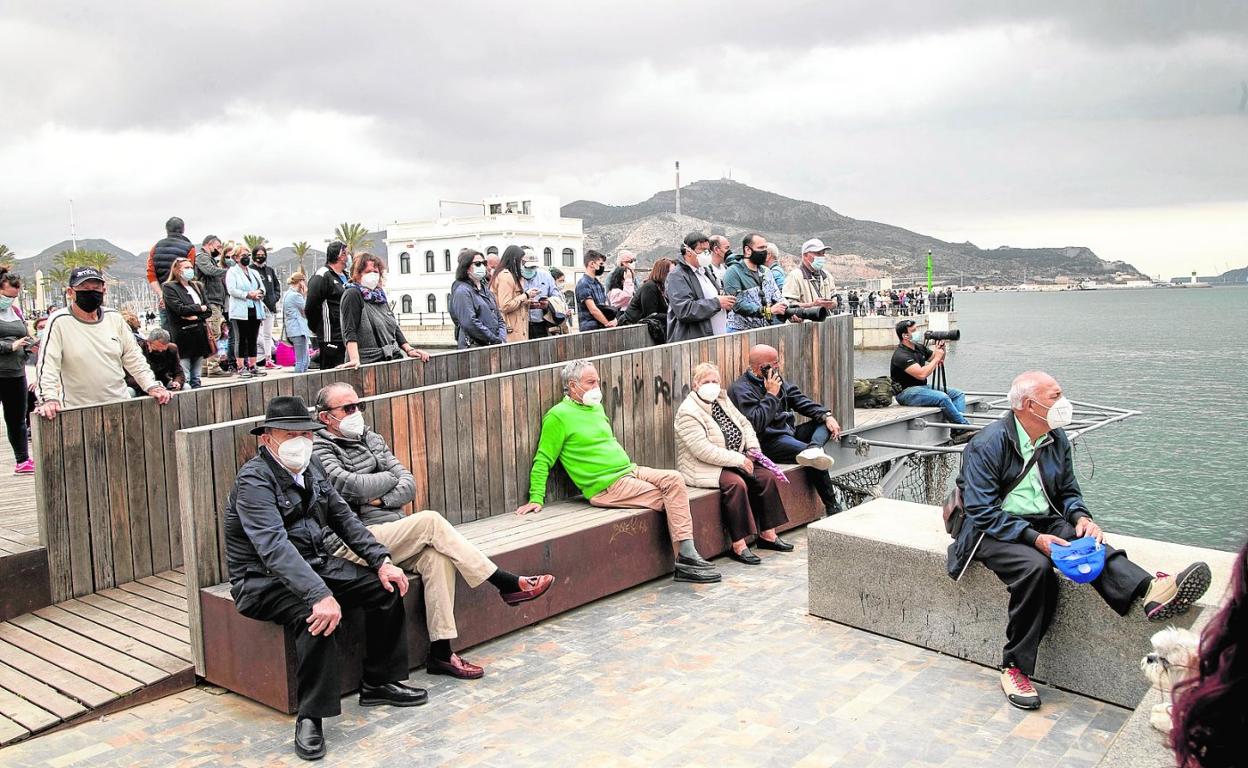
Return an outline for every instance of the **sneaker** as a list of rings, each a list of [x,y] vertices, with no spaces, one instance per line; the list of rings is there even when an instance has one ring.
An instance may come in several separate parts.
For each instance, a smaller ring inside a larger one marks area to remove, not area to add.
[[[238,373],[238,378],[243,379],[248,379],[253,378],[254,374],[248,369],[244,369]]]
[[[28,460],[16,464],[14,470],[14,475],[25,475],[34,474],[35,468],[33,460],[27,459]]]
[[[1041,706],[1041,701],[1037,691],[1027,675],[1016,667],[1010,666],[1002,669],[1000,675],[1000,681],[1003,692],[1011,705],[1024,710],[1035,710]]]
[[[827,471],[833,466],[834,460],[819,448],[813,446],[804,450],[797,454],[796,459],[798,464],[804,466],[811,467],[821,471]]]
[[[275,369],[280,367],[274,361],[270,360],[266,360],[263,368],[270,369]]]
[[[1205,562],[1197,562],[1190,565],[1175,576],[1171,576],[1162,572],[1158,572],[1148,588],[1143,601],[1143,609],[1148,620],[1155,622],[1167,620],[1184,613],[1198,600],[1204,595],[1211,583],[1211,570]]]
[[[252,368],[249,369],[251,376],[256,377],[262,377],[267,376],[267,372],[261,368]]]

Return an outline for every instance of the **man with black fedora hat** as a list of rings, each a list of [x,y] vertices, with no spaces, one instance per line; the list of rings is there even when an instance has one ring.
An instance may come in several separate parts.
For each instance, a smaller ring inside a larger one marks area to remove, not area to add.
[[[342,608],[360,607],[365,613],[366,650],[359,705],[417,706],[427,701],[427,691],[403,685],[409,671],[403,597],[409,580],[336,491],[317,462],[312,461],[312,432],[323,425],[309,417],[307,408],[299,397],[275,397],[268,404],[264,421],[251,432],[261,437],[259,453],[241,468],[227,502],[225,528],[227,565],[236,608],[243,616],[284,625],[294,634],[297,659],[298,712],[295,729],[295,750],[302,759],[318,759],[326,753],[321,718],[340,715],[340,659],[334,634],[342,616]],[[323,541],[327,528],[366,564],[361,565],[331,555]]]

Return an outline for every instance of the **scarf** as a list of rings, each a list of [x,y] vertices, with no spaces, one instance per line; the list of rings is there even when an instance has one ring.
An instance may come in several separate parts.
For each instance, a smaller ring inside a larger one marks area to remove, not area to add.
[[[758,450],[752,449],[747,452],[747,456],[754,462],[771,472],[775,477],[778,483],[788,484],[790,481],[781,469],[767,457]]]
[[[383,290],[380,286],[374,289],[368,289],[361,285],[357,285],[362,295],[364,301],[376,304],[380,304],[384,305],[388,304],[387,298]]]

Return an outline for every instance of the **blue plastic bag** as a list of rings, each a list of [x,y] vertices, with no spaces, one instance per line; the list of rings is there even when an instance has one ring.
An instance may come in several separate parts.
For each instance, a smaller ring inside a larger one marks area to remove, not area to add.
[[[1102,572],[1105,562],[1105,548],[1093,537],[1084,537],[1071,542],[1069,546],[1051,545],[1051,558],[1059,571],[1068,578],[1077,583],[1087,583],[1096,579]]]

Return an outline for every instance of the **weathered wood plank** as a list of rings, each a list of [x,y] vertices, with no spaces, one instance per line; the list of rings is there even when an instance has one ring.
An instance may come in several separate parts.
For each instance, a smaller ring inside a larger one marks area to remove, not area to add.
[[[169,638],[183,642],[188,640],[188,630],[187,626],[170,621],[125,603],[100,595],[86,595],[76,599],[93,607],[119,617],[129,620],[165,635]]]
[[[119,652],[169,674],[175,674],[189,668],[190,664],[187,660],[169,654],[137,638],[98,623],[84,616],[78,615],[58,606],[50,606],[34,612],[37,617],[93,640],[111,650]]]
[[[11,623],[2,623],[0,627],[0,639],[24,650],[103,687],[117,695],[122,695],[138,689],[142,684],[138,679],[130,677],[120,671],[112,669],[94,660],[90,654],[83,655]]]
[[[97,624],[112,628],[188,663],[194,661],[186,635],[186,630],[169,621],[168,626],[173,627],[182,635],[182,639],[176,639],[164,633],[114,613],[109,612],[88,603],[79,598],[59,604],[61,608],[93,621]]]
[[[466,405],[459,409],[461,435],[466,436],[471,443],[465,447],[461,440],[461,467],[470,467],[472,471],[467,473],[468,487],[472,493],[472,520],[492,514],[490,502],[489,451],[489,432],[491,428],[486,419],[473,416],[487,407],[484,381],[474,381],[461,389],[457,387],[457,393],[462,391],[467,399]],[[485,412],[497,413],[497,410]]]
[[[52,594],[53,601],[92,592],[94,587],[91,546],[91,526],[86,500],[90,492],[86,472],[70,469],[83,466],[87,460],[83,432],[83,415],[81,410],[70,410],[59,415],[58,420],[62,421],[64,454],[61,460],[65,469],[65,484],[68,503],[68,527],[65,533],[69,540],[69,562],[64,564],[49,563],[49,568],[69,566],[72,581],[70,593],[63,595]]]
[[[119,589],[115,588],[102,591],[98,594],[140,610],[151,615],[185,627],[189,627],[188,613],[176,610],[142,596]],[[83,600],[90,596],[83,596]]]
[[[147,485],[148,519],[150,531],[152,566],[154,570],[165,570],[173,564],[168,526],[169,516],[164,459],[166,448],[159,403],[150,398],[145,398],[142,402],[144,452],[142,457]]]
[[[442,470],[445,492],[445,515],[453,524],[464,521],[463,509],[468,502],[461,500],[460,483],[460,461],[458,444],[464,439],[459,433],[456,394],[455,387],[449,386],[438,391],[443,429],[443,433],[435,439],[441,444],[443,456]],[[448,435],[453,439],[447,440]]]
[[[135,402],[125,413],[123,426],[124,432],[124,456],[111,465],[124,476],[126,501],[129,515],[131,560],[135,571],[148,574],[154,570],[145,459],[141,457],[145,449],[144,426],[144,410],[141,403]],[[115,461],[110,454],[110,462]]]
[[[28,735],[30,731],[17,723],[0,714],[0,744],[5,744],[24,737]]]
[[[12,619],[9,623],[62,648],[76,653],[87,659],[92,660],[130,678],[146,684],[154,683],[164,678],[164,673],[157,668],[129,656],[102,643],[33,614],[27,614]]]
[[[175,596],[168,593],[137,582],[129,582],[120,585],[116,588],[161,604],[178,612],[186,613],[188,600],[185,596]]]
[[[33,704],[15,693],[0,687],[0,715],[16,723],[22,727],[32,732],[44,729],[60,722],[60,718],[54,714]],[[0,740],[4,735],[0,734]]]
[[[59,691],[66,696],[81,702],[88,707],[98,707],[116,698],[116,694],[105,687],[64,667],[59,666],[18,646],[0,639],[0,662]]]
[[[105,485],[109,503],[108,531],[113,558],[111,575],[114,583],[136,578],[136,566],[131,538],[132,524],[128,501],[128,489],[126,483],[126,472],[118,470],[125,466],[127,459],[123,412],[123,404],[117,403],[101,407],[103,427],[103,447],[106,459]],[[139,566],[137,575],[144,575],[150,568],[150,557],[147,564]],[[127,409],[139,412],[139,408]]]
[[[38,702],[40,706],[55,715],[62,720],[71,718],[86,711],[86,707],[72,698],[61,693],[54,688],[7,664],[0,663],[0,686],[30,701]]]

